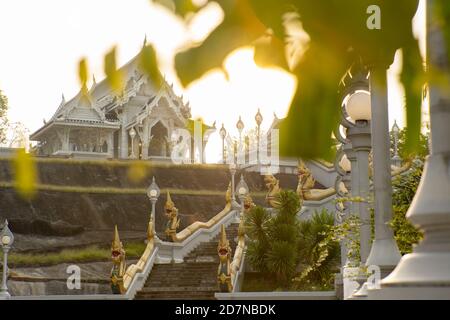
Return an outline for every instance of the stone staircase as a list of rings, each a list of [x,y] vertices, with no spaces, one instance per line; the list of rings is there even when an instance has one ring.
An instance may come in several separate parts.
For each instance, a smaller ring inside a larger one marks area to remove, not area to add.
[[[217,282],[217,271],[219,262],[217,250],[220,233],[213,240],[201,244],[184,258],[184,263],[162,264],[155,264],[142,290],[137,293],[135,299],[170,299],[203,300],[214,299],[214,293],[218,291]],[[237,242],[238,224],[231,224],[226,230],[227,237],[230,242],[233,257]]]

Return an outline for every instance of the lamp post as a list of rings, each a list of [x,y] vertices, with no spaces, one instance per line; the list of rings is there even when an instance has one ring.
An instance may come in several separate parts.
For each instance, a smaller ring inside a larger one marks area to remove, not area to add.
[[[150,185],[147,190],[147,195],[149,198],[151,202],[152,206],[151,214],[151,218],[153,225],[153,230],[157,230],[155,228],[155,206],[159,196],[160,196],[160,189],[156,183],[155,181],[155,177],[152,178],[152,182]]]
[[[257,126],[257,164],[260,164],[260,156],[259,154],[260,150],[260,127],[263,120],[262,113],[261,115],[260,110],[258,107],[258,111],[256,115],[255,114],[255,119]]]
[[[241,116],[239,116],[239,118],[236,124],[236,128],[238,129],[239,133],[239,144],[241,147],[242,141],[242,132],[244,128],[245,127],[243,122],[241,118]]]
[[[244,211],[244,200],[249,191],[248,185],[246,183],[244,179],[242,173],[240,179],[240,180],[237,186],[237,194],[239,198],[241,206],[240,217],[241,221],[243,219]]]
[[[236,169],[236,165],[234,162],[230,164],[229,168],[231,175],[231,184],[232,202],[235,202],[235,179]]]
[[[353,196],[359,197],[354,206],[359,216],[361,224],[360,229],[360,254],[361,264],[365,264],[370,252],[371,230],[370,212],[368,204],[370,183],[369,180],[369,155],[371,148],[371,144],[370,121],[371,117],[370,109],[370,94],[366,91],[357,91],[350,96],[345,106],[348,115],[354,123],[347,126],[346,135],[352,145],[352,148],[356,158],[356,167],[355,174],[352,178],[356,179],[356,188],[352,193]]]
[[[337,139],[342,143],[337,153],[334,164],[337,174],[335,184],[335,188],[338,198],[344,199],[349,197],[353,187],[355,180],[351,179],[352,169],[355,165],[355,158],[351,148],[351,144],[337,132],[336,135]],[[338,296],[344,299],[351,295],[356,286],[351,284],[353,283],[348,280],[353,276],[356,263],[354,254],[350,255],[349,252],[350,234],[348,239],[344,239],[341,243],[341,268],[340,273],[336,275],[335,282],[337,290]],[[351,207],[352,202],[347,201],[336,203],[336,209],[337,209],[335,222],[339,224],[343,223],[348,217],[352,210]]]
[[[131,128],[129,132],[129,135],[131,139],[131,153],[130,157],[131,159],[135,159],[136,157],[134,150],[134,139],[136,135],[136,132],[134,128]]]
[[[8,253],[14,241],[14,237],[8,226],[8,221],[6,220],[2,231],[0,234],[2,248],[3,254],[3,262],[2,283],[0,289],[0,299],[9,299],[10,297],[7,286],[7,280],[8,268],[7,261]]]
[[[395,120],[391,130],[393,136],[394,144],[393,148],[394,150],[394,154],[392,158],[392,165],[399,167],[401,166],[401,159],[398,153],[398,145],[399,133],[400,129],[397,124]]]
[[[369,254],[371,238],[371,228],[370,213],[368,204],[369,194],[369,153],[371,149],[371,137],[370,130],[371,108],[370,94],[368,92],[369,87],[368,74],[367,70],[362,64],[357,62],[353,65],[351,69],[342,80],[340,89],[342,97],[343,103],[341,107],[341,126],[335,132],[335,136],[342,144],[342,150],[347,156],[351,166],[350,175],[350,188],[352,199],[346,206],[349,211],[359,217],[360,221],[360,236],[359,240],[360,244],[360,269],[365,263]],[[360,270],[356,280],[361,284],[365,282],[365,278]],[[353,259],[347,262],[347,266],[357,264]],[[341,160],[341,167],[345,168],[345,163]],[[349,298],[347,289],[345,298]],[[344,136],[340,133],[343,128]]]
[[[220,136],[222,140],[222,161],[224,165],[226,163],[225,156],[225,146],[224,141],[226,137],[227,132],[225,128],[223,123],[222,122],[222,126],[220,130],[219,131]]]
[[[431,151],[426,160],[421,181],[413,200],[406,215],[409,220],[423,231],[424,237],[418,245],[414,247],[413,252],[404,256],[391,274],[381,281],[381,290],[369,290],[369,297],[373,298],[418,299],[445,299],[450,297],[450,172],[450,100],[447,89],[442,86],[439,78],[435,78],[435,72],[442,72],[441,77],[450,77],[450,68],[447,57],[450,49],[446,44],[443,29],[449,21],[435,15],[439,12],[435,7],[438,1],[432,0],[427,0],[427,69],[432,70],[429,82],[429,92],[428,96],[430,109],[431,137]]]

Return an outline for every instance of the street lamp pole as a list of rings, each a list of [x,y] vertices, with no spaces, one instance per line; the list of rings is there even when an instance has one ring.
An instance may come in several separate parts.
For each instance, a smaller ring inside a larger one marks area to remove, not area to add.
[[[242,133],[244,128],[244,124],[241,118],[241,116],[239,116],[239,119],[237,123],[236,124],[236,128],[238,129],[239,133],[239,151],[241,151],[243,149],[242,138]],[[242,160],[241,159],[241,155],[242,156],[241,152],[239,152],[238,153],[238,159]],[[240,164],[242,163],[238,161],[238,164]],[[245,163],[245,160],[244,161]]]
[[[360,221],[360,255],[361,265],[365,264],[370,251],[371,231],[370,213],[368,204],[369,200],[369,190],[370,186],[369,177],[369,155],[371,148],[371,128],[370,124],[371,116],[371,104],[369,91],[368,71],[360,64],[355,64],[344,79],[344,83],[343,94],[346,101],[342,109],[342,115],[341,122],[342,126],[346,128],[346,138],[351,144],[351,148],[355,158],[354,171],[352,166],[352,196],[360,198],[353,200],[353,212],[358,214]]]
[[[236,169],[236,165],[234,162],[230,164],[229,168],[231,175],[231,183],[232,201],[235,202],[235,179]]]
[[[260,127],[262,123],[263,119],[261,112],[260,114],[260,110],[258,107],[258,111],[256,115],[255,116],[255,120],[257,124],[257,163],[259,166],[260,162]]]
[[[224,164],[226,163],[225,156],[225,146],[224,141],[226,137],[227,132],[225,128],[223,123],[222,122],[222,126],[220,130],[219,131],[220,137],[221,135],[222,143],[222,163]]]
[[[248,185],[246,183],[242,174],[241,173],[240,181],[237,186],[237,191],[241,206],[240,215],[240,220],[242,220],[244,216],[244,209],[245,211],[244,204],[244,200],[249,191]]]
[[[155,223],[156,219],[155,214],[156,216],[156,208],[155,210],[156,203],[160,194],[160,189],[156,183],[155,180],[155,176],[154,178],[153,176],[151,185],[148,187],[147,191],[147,195],[152,205],[151,214],[151,219],[153,226],[153,230],[157,230],[155,228]]]
[[[393,145],[394,153],[392,159],[392,164],[397,167],[400,167],[401,165],[401,159],[398,153],[398,146],[399,132],[400,130],[395,120],[394,119],[394,123],[392,127],[392,130],[394,146]]]
[[[0,289],[0,299],[9,299],[11,295],[9,294],[7,285],[8,263],[7,264],[8,253],[11,248],[14,241],[14,237],[8,226],[8,222],[9,221],[5,220],[4,226],[2,231],[0,235],[3,254],[3,262],[2,283]]]
[[[130,157],[131,159],[135,159],[136,157],[134,150],[134,139],[136,135],[136,132],[134,128],[131,128],[129,132],[129,133],[131,140],[131,153]]]

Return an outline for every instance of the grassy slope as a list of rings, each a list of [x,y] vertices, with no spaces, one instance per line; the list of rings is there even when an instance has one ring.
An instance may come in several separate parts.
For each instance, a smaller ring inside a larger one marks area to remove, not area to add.
[[[76,249],[65,249],[59,252],[41,253],[12,253],[9,257],[9,263],[11,267],[24,267],[22,266],[31,267],[56,265],[63,263],[82,263],[89,262],[106,261],[110,260],[111,249],[97,246],[88,246],[88,247]],[[142,242],[132,242],[125,245],[125,249],[127,258],[139,258],[145,249],[146,245]]]

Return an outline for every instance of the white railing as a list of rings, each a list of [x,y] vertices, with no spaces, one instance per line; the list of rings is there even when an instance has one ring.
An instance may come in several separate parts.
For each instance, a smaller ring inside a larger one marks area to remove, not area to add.
[[[208,242],[218,235],[221,229],[221,225],[228,226],[235,221],[237,215],[239,215],[239,212],[235,210],[230,210],[223,216],[208,228],[199,228],[181,242],[165,242],[160,240],[156,242],[156,246],[160,249],[157,258],[156,263],[160,264],[169,263],[181,263],[184,261],[184,257],[194,250],[197,246],[204,242]]]

